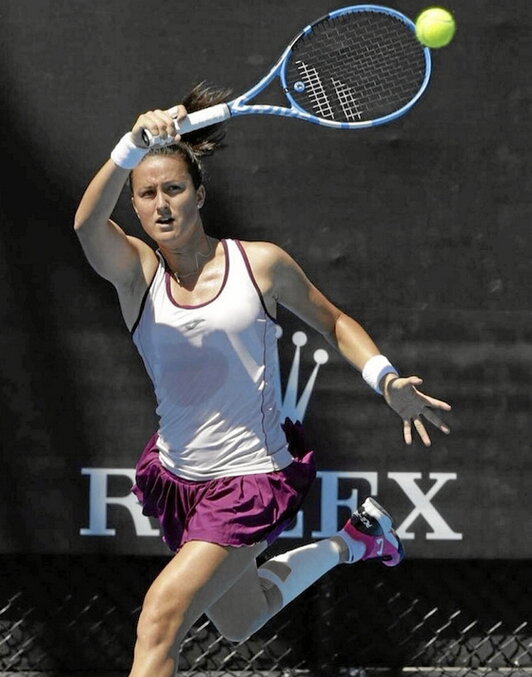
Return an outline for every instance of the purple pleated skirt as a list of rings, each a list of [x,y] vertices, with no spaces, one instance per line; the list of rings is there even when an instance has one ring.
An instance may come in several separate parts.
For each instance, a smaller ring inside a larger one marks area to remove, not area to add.
[[[153,435],[146,446],[136,466],[136,479],[132,489],[141,504],[143,515],[158,518],[161,527],[163,540],[172,552],[177,552],[185,542],[193,540],[207,541],[225,546],[248,546],[266,540],[269,545],[293,522],[316,476],[314,453],[306,447],[301,424],[287,419],[282,427],[286,435],[289,449],[295,459],[289,466],[279,471],[215,479],[204,481],[193,481],[180,478],[164,468],[160,463],[157,445],[157,434]]]

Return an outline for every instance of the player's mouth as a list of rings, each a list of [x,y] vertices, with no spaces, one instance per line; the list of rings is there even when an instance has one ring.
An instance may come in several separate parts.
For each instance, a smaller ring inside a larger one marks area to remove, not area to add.
[[[163,227],[167,227],[167,228],[172,226],[175,220],[171,217],[161,217],[156,220],[157,224]]]

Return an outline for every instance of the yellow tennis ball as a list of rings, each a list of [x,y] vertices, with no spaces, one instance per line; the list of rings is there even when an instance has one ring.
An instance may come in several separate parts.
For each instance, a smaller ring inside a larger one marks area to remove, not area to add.
[[[426,9],[420,13],[415,22],[415,30],[418,40],[425,46],[431,48],[440,48],[449,44],[455,35],[456,29],[456,24],[453,15],[446,9],[439,7],[432,7]]]

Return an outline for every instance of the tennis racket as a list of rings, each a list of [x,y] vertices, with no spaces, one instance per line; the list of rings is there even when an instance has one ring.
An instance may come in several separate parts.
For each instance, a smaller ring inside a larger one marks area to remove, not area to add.
[[[393,9],[376,5],[353,5],[336,10],[311,23],[295,37],[269,72],[251,88],[230,102],[219,104],[191,113],[179,122],[178,133],[182,134],[238,116],[263,114],[290,117],[329,127],[343,129],[360,129],[387,123],[405,114],[419,99],[428,85],[431,71],[430,50],[422,46],[416,37],[414,24],[408,17]],[[278,77],[280,81],[288,106],[254,104],[250,102]],[[148,146],[160,144],[160,140],[144,130],[144,140]],[[168,111],[174,118],[177,114],[177,106]]]

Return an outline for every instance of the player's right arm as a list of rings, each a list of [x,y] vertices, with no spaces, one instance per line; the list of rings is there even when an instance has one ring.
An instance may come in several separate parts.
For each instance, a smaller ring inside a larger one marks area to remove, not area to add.
[[[141,274],[142,268],[142,259],[154,255],[149,246],[139,239],[130,237],[110,218],[116,205],[128,176],[130,170],[118,167],[110,158],[96,174],[85,190],[75,215],[74,229],[89,263],[99,275],[108,280],[119,290],[133,286]]]
[[[143,131],[148,129],[153,136],[160,136],[163,140],[169,135],[178,140],[173,118],[166,111],[156,110],[141,114],[137,119],[131,131],[117,144],[110,158],[101,168],[86,188],[76,212],[74,227],[87,259],[97,273],[114,284],[122,298],[141,278],[149,278],[156,259],[153,249],[141,240],[127,235],[111,218],[112,214],[132,168],[138,163],[147,150],[144,146]],[[177,120],[184,118],[188,111],[180,104],[176,109]]]

